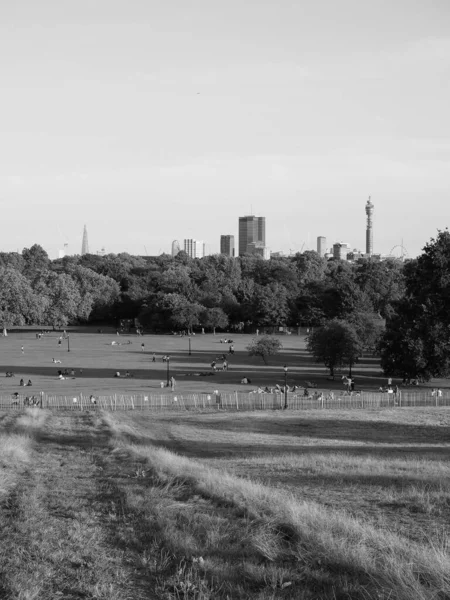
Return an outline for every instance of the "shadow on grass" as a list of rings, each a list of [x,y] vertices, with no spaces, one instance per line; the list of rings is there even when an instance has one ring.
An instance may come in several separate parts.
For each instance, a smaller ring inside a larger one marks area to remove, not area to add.
[[[341,440],[398,445],[399,444],[427,444],[450,444],[450,427],[430,425],[397,423],[385,420],[374,421],[364,420],[341,419],[337,413],[335,419],[325,419],[303,418],[299,416],[286,422],[282,420],[277,421],[275,416],[272,420],[253,419],[236,419],[199,421],[195,423],[195,428],[235,432],[236,434],[243,433],[260,434],[286,436],[293,436],[300,440],[302,437],[335,440]]]
[[[262,443],[256,444],[225,442],[195,441],[172,438],[168,439],[154,439],[129,433],[120,434],[128,443],[140,446],[150,446],[159,447],[194,459],[235,458],[245,458],[255,456],[291,455],[314,454],[344,454],[349,456],[362,457],[397,458],[409,458],[442,461],[450,458],[450,446],[437,449],[436,446],[429,445],[413,446],[403,446],[399,444],[369,445],[365,446],[333,444],[323,446],[308,444],[278,444],[270,445]]]

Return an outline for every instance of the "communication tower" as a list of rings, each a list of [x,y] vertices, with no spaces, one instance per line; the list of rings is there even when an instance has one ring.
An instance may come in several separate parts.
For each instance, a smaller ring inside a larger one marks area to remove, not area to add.
[[[374,206],[371,200],[370,195],[365,207],[365,211],[367,216],[366,235],[366,252],[370,257],[373,253],[373,223],[372,218],[374,210]]]

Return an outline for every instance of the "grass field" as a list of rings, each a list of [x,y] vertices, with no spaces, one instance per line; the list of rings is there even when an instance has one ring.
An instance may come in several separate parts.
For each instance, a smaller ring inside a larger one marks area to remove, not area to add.
[[[161,383],[167,380],[167,365],[161,361],[164,354],[170,354],[170,374],[176,378],[176,393],[210,393],[216,389],[220,391],[248,391],[259,386],[284,384],[283,364],[289,368],[287,381],[289,385],[305,386],[305,382],[315,383],[318,389],[342,389],[341,380],[329,381],[324,367],[313,362],[307,352],[304,336],[282,336],[283,350],[279,355],[271,358],[267,367],[260,358],[247,356],[246,347],[253,337],[249,335],[232,335],[236,354],[228,355],[228,344],[220,344],[221,335],[197,335],[191,339],[191,356],[188,355],[189,344],[187,337],[150,335],[142,337],[122,335],[117,337],[114,332],[99,334],[88,329],[82,332],[70,331],[70,353],[67,340],[59,347],[57,343],[60,332],[51,333],[41,339],[36,339],[34,330],[9,333],[8,337],[0,339],[0,395],[7,395],[20,390],[18,386],[20,378],[31,379],[33,386],[27,393],[65,394],[82,393],[88,396],[92,394],[127,394],[158,393]],[[374,391],[386,383],[376,358],[366,356],[355,368],[356,388]],[[195,374],[212,371],[210,365],[213,359],[220,357],[224,352],[227,356],[230,370],[205,377]],[[57,379],[58,369],[75,370],[75,378],[70,377],[62,382]],[[132,374],[131,379],[117,379],[113,377],[116,370],[125,375],[127,370]],[[447,381],[433,381],[429,384],[448,388]],[[251,379],[251,386],[239,384],[244,375]],[[1,377],[2,372],[11,371],[16,374],[14,378]],[[156,352],[156,363],[152,362],[152,352]],[[61,364],[53,364],[52,358],[61,360]],[[145,344],[144,353],[141,348],[141,343]],[[113,341],[120,345],[110,345]]]
[[[303,600],[450,600],[450,408],[433,408],[277,411],[250,413],[207,412],[160,414],[136,412],[56,412],[31,408],[0,413],[0,598],[7,600],[128,600],[154,598],[164,600],[298,599]],[[1,340],[2,369],[15,372],[15,378],[1,378],[0,396],[20,390],[18,379],[33,380],[31,392],[100,394],[157,392],[167,373],[163,361],[151,362],[152,353],[171,355],[171,371],[177,379],[177,393],[241,390],[284,382],[282,365],[289,365],[288,383],[315,382],[320,390],[341,385],[327,380],[326,372],[306,355],[304,338],[283,338],[284,350],[268,366],[246,355],[249,336],[233,336],[236,354],[230,357],[230,370],[207,378],[188,374],[207,370],[212,359],[229,349],[211,334],[191,339],[192,355],[188,356],[188,339],[169,336],[132,337],[71,331],[70,352],[57,346],[58,333],[37,340],[33,332],[16,332]],[[374,358],[358,364],[356,379],[359,389],[377,389],[384,381]],[[76,369],[75,379],[56,380],[58,368]],[[132,372],[131,379],[114,379],[115,370]],[[243,375],[252,378],[252,387],[238,384]],[[111,346],[111,341],[128,341],[133,344]]]
[[[450,409],[437,408],[284,413],[207,413],[163,415],[136,413],[59,413],[36,409],[0,415],[0,598],[8,600],[73,598],[110,599],[272,599],[337,600],[450,599]]]

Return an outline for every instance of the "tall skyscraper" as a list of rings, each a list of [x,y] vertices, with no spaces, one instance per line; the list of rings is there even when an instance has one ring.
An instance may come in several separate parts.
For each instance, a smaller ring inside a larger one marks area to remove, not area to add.
[[[81,255],[89,254],[89,247],[87,229],[86,225],[84,225],[83,236],[82,242]]]
[[[369,256],[373,254],[373,226],[372,217],[374,210],[374,206],[371,200],[370,195],[365,207],[365,211],[367,216],[366,237],[366,252]]]
[[[180,244],[178,240],[174,240],[172,243],[171,252],[172,257],[175,257],[180,251]]]
[[[235,240],[233,235],[221,235],[220,242],[220,253],[231,257],[235,257]]]
[[[322,257],[324,257],[326,252],[326,238],[322,236],[318,236],[320,237],[317,237],[317,253]]]
[[[265,217],[247,216],[239,217],[239,257],[249,252],[250,244],[258,243],[261,247],[265,247],[266,243]]]
[[[184,251],[192,258],[200,258],[204,257],[205,253],[205,245],[203,241],[192,239],[184,239]]]

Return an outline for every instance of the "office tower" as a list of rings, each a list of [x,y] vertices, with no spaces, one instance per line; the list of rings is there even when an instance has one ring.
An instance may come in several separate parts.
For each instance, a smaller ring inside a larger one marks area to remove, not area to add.
[[[265,248],[266,242],[265,217],[247,216],[239,217],[239,257],[249,252],[249,244],[258,243]]]
[[[192,239],[184,239],[184,251],[192,258],[202,258],[205,253],[205,245],[203,241]]]
[[[373,253],[373,226],[372,217],[374,209],[374,205],[371,201],[370,195],[365,207],[365,211],[367,216],[366,237],[366,252],[370,257]]]
[[[266,260],[270,259],[271,256],[270,249],[262,244],[261,242],[253,242],[248,245],[247,253],[255,255],[260,256]]]
[[[180,251],[180,244],[178,240],[174,240],[172,243],[171,252],[172,257],[175,257]]]
[[[233,235],[221,235],[220,242],[220,253],[231,257],[235,257],[235,240]]]
[[[84,225],[83,236],[82,242],[81,255],[89,254],[89,249],[88,238],[87,229],[86,225]]]
[[[347,254],[351,251],[351,247],[350,244],[346,243],[338,242],[340,243],[335,243],[333,246],[333,258],[341,260],[347,260]]]
[[[317,253],[322,257],[324,257],[326,252],[326,238],[322,236],[318,236],[320,237],[317,237]]]

